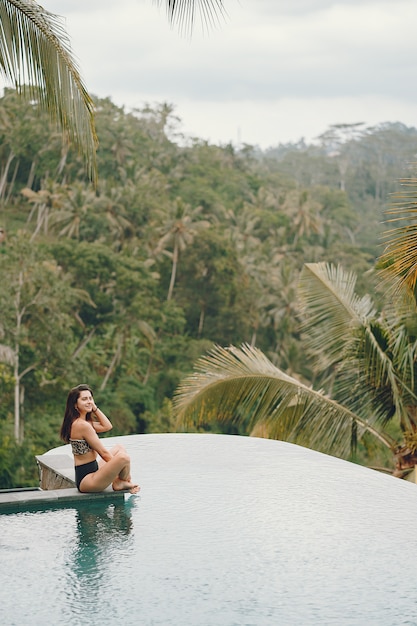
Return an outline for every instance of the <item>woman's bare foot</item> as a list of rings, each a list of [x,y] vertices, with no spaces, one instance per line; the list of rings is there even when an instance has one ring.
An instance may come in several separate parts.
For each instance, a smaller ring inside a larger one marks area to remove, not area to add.
[[[113,490],[116,491],[129,490],[129,492],[133,494],[138,493],[140,489],[139,485],[133,483],[129,480],[123,480],[119,478],[117,478],[113,481],[112,486]]]

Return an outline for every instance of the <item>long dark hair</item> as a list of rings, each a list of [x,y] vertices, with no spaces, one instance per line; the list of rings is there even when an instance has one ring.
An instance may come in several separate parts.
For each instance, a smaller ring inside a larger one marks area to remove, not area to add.
[[[69,443],[71,428],[74,420],[79,417],[79,412],[76,407],[76,403],[81,392],[84,391],[89,391],[93,395],[91,388],[85,384],[81,384],[74,387],[69,391],[67,399],[64,417],[60,432],[60,437],[65,443]],[[86,420],[91,422],[91,413],[87,413]]]

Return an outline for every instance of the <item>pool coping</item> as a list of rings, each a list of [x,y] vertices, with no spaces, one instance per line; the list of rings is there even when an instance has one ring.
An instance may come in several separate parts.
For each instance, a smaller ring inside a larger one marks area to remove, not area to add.
[[[126,491],[116,492],[109,488],[105,491],[94,493],[81,493],[75,488],[65,488],[67,489],[45,490],[39,489],[21,490],[0,492],[0,513],[6,509],[14,508],[17,509],[24,508],[32,504],[34,505],[46,503],[53,504],[59,504],[67,502],[71,502],[82,501],[88,499],[92,500],[109,499],[118,499],[123,498]]]

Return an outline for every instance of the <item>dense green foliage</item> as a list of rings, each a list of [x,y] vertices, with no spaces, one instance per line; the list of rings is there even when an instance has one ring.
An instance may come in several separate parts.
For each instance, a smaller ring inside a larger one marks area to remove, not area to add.
[[[332,261],[359,273],[358,289],[374,294],[372,269],[380,250],[378,240],[386,201],[415,154],[417,131],[395,123],[344,135],[333,128],[314,145],[281,145],[264,153],[250,146],[214,146],[197,139],[187,140],[179,133],[179,122],[168,104],[128,112],[106,99],[97,101],[98,163],[99,182],[95,189],[86,178],[81,157],[66,148],[35,105],[23,104],[11,90],[0,101],[0,225],[6,236],[0,247],[0,488],[38,483],[33,456],[59,444],[58,432],[69,387],[87,381],[94,389],[97,402],[113,420],[113,435],[174,430],[170,399],[180,380],[192,371],[193,362],[214,344],[224,345],[246,343],[259,347],[275,364],[291,374],[298,372],[307,384],[315,378],[300,338],[299,310],[296,293],[299,274],[305,262]]]

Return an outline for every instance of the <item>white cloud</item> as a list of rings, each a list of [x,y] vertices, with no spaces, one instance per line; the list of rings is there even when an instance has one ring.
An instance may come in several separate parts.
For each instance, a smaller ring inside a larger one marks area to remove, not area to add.
[[[139,106],[145,101],[166,101],[177,105],[177,111],[193,134],[219,141],[236,140],[239,134],[244,141],[265,146],[269,136],[273,143],[317,135],[331,123],[361,121],[400,121],[412,125],[417,124],[417,81],[413,79],[416,72],[417,44],[413,31],[417,18],[417,3],[413,0],[382,1],[378,0],[226,0],[227,22],[206,37],[197,30],[192,39],[182,38],[168,25],[165,12],[157,9],[151,0],[88,0],[56,0],[45,8],[66,16],[67,28],[88,87],[92,93],[102,97],[109,96],[119,105]]]

